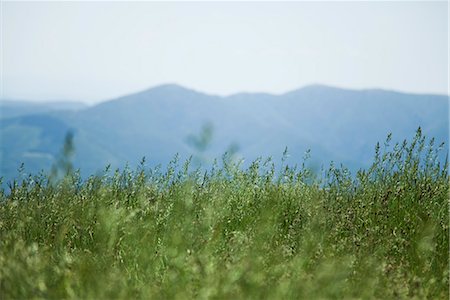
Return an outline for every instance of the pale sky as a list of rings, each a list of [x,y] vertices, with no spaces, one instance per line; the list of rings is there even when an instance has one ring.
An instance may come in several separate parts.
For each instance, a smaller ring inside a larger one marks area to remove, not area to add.
[[[226,95],[244,91],[281,93],[310,84],[317,83],[347,88],[380,88],[419,93],[448,94],[448,2],[265,2],[229,3],[207,2],[182,3],[134,2],[4,2],[2,4],[2,76],[3,98],[17,98],[31,100],[45,100],[68,99],[92,103],[139,91],[164,83],[176,83],[208,93]]]

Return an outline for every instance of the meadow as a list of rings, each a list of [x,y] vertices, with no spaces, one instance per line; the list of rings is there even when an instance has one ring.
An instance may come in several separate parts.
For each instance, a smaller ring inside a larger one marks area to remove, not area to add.
[[[56,168],[48,175],[44,173],[29,175],[20,170],[20,178],[0,193],[0,299],[326,299],[449,299],[449,188],[448,163],[439,159],[439,153],[449,149],[423,136],[419,128],[413,140],[394,144],[389,139],[375,147],[373,165],[352,175],[344,166],[331,165],[321,172],[313,173],[306,165],[289,166],[283,161],[277,164],[270,159],[257,159],[246,169],[226,154],[208,169],[194,168],[189,161],[181,162],[176,158],[165,168],[147,168],[144,160],[137,170],[105,170],[102,174],[83,179],[69,164],[70,147],[66,147]]]

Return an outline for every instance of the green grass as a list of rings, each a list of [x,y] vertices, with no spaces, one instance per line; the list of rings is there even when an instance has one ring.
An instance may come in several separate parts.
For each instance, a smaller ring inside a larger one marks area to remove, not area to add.
[[[413,141],[385,148],[377,146],[373,167],[352,177],[344,167],[332,166],[321,175],[314,175],[307,168],[275,167],[271,161],[257,161],[245,170],[225,156],[222,163],[207,170],[190,171],[189,162],[179,164],[176,160],[165,170],[140,168],[135,171],[109,172],[83,180],[74,172],[59,180],[44,175],[29,177],[13,185],[10,193],[2,192],[0,205],[0,299],[78,298],[89,299],[133,298],[158,299],[361,299],[417,299],[432,298],[449,299],[449,257],[448,166],[439,163],[433,141],[427,141],[419,131]]]

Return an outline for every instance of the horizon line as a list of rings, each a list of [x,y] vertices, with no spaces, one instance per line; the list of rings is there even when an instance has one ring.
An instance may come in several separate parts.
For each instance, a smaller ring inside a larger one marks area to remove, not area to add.
[[[277,93],[271,92],[247,91],[249,90],[240,91],[224,95],[202,91],[198,89],[188,87],[182,84],[171,82],[149,86],[151,87],[142,89],[136,91],[127,93],[105,99],[95,100],[75,100],[77,99],[59,97],[43,99],[27,99],[23,97],[1,97],[0,102],[23,102],[36,104],[57,103],[77,103],[84,104],[88,106],[92,106],[129,96],[146,92],[160,88],[169,87],[178,88],[189,91],[214,97],[227,98],[245,94],[248,95],[258,95],[281,96],[305,89],[315,87],[357,92],[368,91],[380,91],[403,94],[429,96],[450,96],[450,90],[446,94],[434,92],[411,92],[389,88],[375,87],[353,88],[343,87],[331,84],[313,83],[304,85],[298,88],[287,90],[289,91]]]

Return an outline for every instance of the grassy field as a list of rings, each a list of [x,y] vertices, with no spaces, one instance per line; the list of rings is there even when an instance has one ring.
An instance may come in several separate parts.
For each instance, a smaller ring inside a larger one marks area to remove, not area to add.
[[[321,174],[313,174],[302,165],[297,168],[274,164],[269,160],[258,160],[245,170],[225,155],[222,161],[208,170],[192,170],[187,162],[178,163],[176,159],[166,170],[139,168],[133,171],[109,172],[82,181],[66,161],[60,161],[60,168],[68,176],[27,176],[0,194],[0,299],[74,298],[93,299],[191,299],[373,299],[449,299],[449,187],[448,166],[440,164],[437,158],[438,148],[418,131],[414,140],[401,144],[376,146],[373,167],[352,176],[344,167],[331,166]]]

